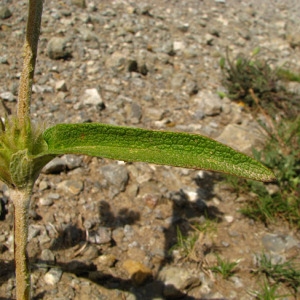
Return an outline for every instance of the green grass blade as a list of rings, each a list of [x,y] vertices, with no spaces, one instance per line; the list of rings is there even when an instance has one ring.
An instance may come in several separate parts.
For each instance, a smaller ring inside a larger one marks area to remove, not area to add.
[[[93,123],[85,123],[83,124],[59,124],[47,129],[44,133],[44,138],[48,146],[48,150],[46,154],[54,155],[69,154],[81,154],[108,158],[127,161],[137,161],[182,167],[208,170],[227,173],[246,178],[263,181],[272,181],[275,179],[273,173],[259,162],[231,148],[204,136],[194,134],[180,133],[161,131],[154,131],[137,128],[114,126],[105,124]]]

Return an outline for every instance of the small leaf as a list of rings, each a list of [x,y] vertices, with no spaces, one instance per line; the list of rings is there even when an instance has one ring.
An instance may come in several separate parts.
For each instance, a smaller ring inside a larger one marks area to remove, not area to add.
[[[219,62],[219,65],[222,70],[225,68],[225,64],[226,62],[224,57],[222,57]]]
[[[44,133],[44,138],[48,146],[48,150],[46,154],[51,155],[74,154],[81,154],[102,157],[119,160],[130,161],[136,161],[167,165],[197,169],[201,169],[227,173],[246,178],[262,181],[275,181],[274,173],[257,161],[229,147],[211,139],[200,135],[194,134],[181,133],[161,131],[154,131],[137,128],[114,126],[105,124],[93,123],[86,123],[84,124],[59,124],[48,129]]]
[[[39,174],[41,170],[54,156],[48,155],[37,155],[33,156],[28,154],[28,149],[23,149],[25,150],[20,150],[13,154],[9,166],[10,182],[5,182],[10,186],[17,187],[18,189],[22,189],[32,187]]]

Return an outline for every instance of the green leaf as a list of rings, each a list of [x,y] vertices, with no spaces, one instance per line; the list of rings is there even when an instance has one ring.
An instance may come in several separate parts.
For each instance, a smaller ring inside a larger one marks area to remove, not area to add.
[[[59,124],[44,131],[44,138],[48,146],[48,150],[46,154],[51,155],[74,154],[81,154],[108,158],[127,161],[137,161],[181,167],[197,169],[202,169],[227,173],[246,178],[263,181],[273,181],[275,178],[273,172],[257,161],[231,148],[204,136],[194,134],[180,133],[161,131],[154,131],[137,128],[115,126],[96,123],[86,123],[82,124]]]

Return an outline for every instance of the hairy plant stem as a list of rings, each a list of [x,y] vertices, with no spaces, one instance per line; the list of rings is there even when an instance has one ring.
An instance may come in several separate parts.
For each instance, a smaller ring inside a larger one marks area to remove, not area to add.
[[[30,276],[29,263],[26,249],[28,236],[28,214],[30,202],[31,193],[31,189],[22,190],[12,189],[10,191],[10,197],[13,202],[14,206],[14,252],[15,258],[16,280],[16,300],[30,300]]]
[[[27,121],[30,119],[30,107],[32,90],[32,86],[35,67],[36,62],[38,41],[40,32],[41,21],[43,5],[43,0],[29,0],[29,9],[26,32],[23,54],[24,56],[23,69],[21,74],[19,92],[17,110],[17,115],[19,122],[21,128],[25,126]]]
[[[24,131],[24,144],[31,144],[30,125],[28,128],[28,122],[30,122],[30,110],[32,89],[33,79],[36,61],[38,43],[40,32],[43,4],[43,0],[29,0],[29,8],[23,54],[24,58],[23,67],[21,75],[17,108],[18,127]],[[16,300],[30,300],[30,276],[29,263],[26,250],[28,234],[28,215],[31,193],[32,195],[32,184],[29,180],[23,189],[18,189],[17,187],[11,189],[10,197],[14,204],[14,246],[16,277]]]

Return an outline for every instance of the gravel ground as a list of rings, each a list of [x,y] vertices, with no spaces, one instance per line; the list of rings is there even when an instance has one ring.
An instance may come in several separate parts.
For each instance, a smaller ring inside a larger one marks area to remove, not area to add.
[[[299,259],[300,234],[281,224],[266,227],[242,216],[238,211],[253,195],[238,195],[214,173],[140,163],[127,163],[98,158],[80,157],[65,155],[48,164],[37,181],[31,206],[28,251],[32,266],[33,299],[146,299],[255,299],[251,292],[260,290],[262,282],[251,273],[257,266],[257,256],[265,252],[276,262],[293,258]],[[64,122],[98,122],[147,128],[198,133],[210,136],[250,154],[252,146],[260,148],[264,141],[258,125],[242,105],[220,98],[216,92],[225,91],[222,85],[219,59],[228,51],[232,57],[239,53],[250,54],[255,47],[260,47],[262,57],[271,59],[274,66],[288,65],[292,70],[300,70],[300,1],[241,1],[237,0],[141,1],[45,1],[31,114],[42,127]],[[23,44],[27,6],[27,1],[2,0],[0,6],[0,80],[1,116],[6,110],[14,112],[22,61],[20,52]],[[0,299],[13,299],[15,291],[13,256],[13,208],[6,185],[1,185],[0,254]],[[226,281],[210,271],[210,267],[216,265],[215,251],[228,260],[238,262],[235,275]],[[212,229],[197,233],[195,246],[188,254],[173,247],[178,244],[177,227],[185,234],[191,233],[195,224]]]

